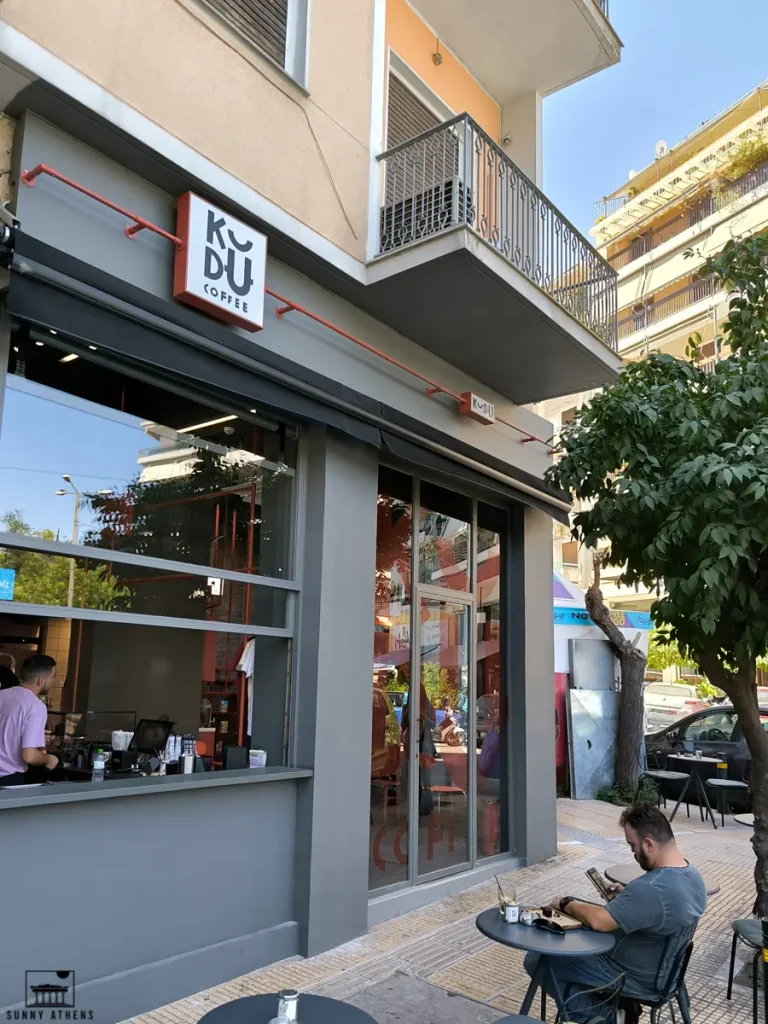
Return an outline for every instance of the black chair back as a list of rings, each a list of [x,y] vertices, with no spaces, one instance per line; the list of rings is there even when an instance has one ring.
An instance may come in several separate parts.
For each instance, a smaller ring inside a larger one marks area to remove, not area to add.
[[[656,979],[656,987],[659,1003],[666,1003],[673,997],[683,984],[693,949],[693,939],[696,929],[696,924],[689,928],[668,938],[658,969]]]

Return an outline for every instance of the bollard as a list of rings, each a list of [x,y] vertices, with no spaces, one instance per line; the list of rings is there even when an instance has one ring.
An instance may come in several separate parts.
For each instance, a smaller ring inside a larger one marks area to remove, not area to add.
[[[768,917],[762,917],[762,953],[763,975],[764,999],[764,1009],[765,1015],[764,1020],[768,1022]]]

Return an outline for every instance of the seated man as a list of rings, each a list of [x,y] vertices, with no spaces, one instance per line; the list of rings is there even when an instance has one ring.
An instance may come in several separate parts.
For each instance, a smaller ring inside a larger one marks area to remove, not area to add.
[[[581,989],[608,986],[620,973],[625,976],[622,988],[625,995],[640,998],[657,996],[656,982],[662,959],[670,966],[697,924],[706,907],[706,889],[699,872],[686,861],[678,849],[668,819],[651,803],[640,803],[622,812],[620,823],[637,862],[646,873],[625,887],[615,886],[616,894],[606,907],[566,897],[552,904],[597,932],[617,932],[617,945],[611,954],[581,958],[552,957],[551,967],[563,990],[574,985]],[[536,954],[528,954],[525,963],[526,971],[532,976],[538,961]],[[567,1005],[574,1008],[575,999]]]

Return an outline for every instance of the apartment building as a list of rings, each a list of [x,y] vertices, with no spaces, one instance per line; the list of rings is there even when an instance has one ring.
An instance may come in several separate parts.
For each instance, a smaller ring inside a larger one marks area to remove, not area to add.
[[[287,956],[314,954],[355,938],[374,923],[555,852],[551,521],[567,522],[569,498],[545,485],[550,429],[529,404],[603,385],[617,374],[616,272],[541,192],[541,97],[618,61],[621,49],[603,0],[135,0],[5,0],[0,7],[0,288],[0,516],[14,512],[0,538],[0,663],[15,670],[30,653],[55,652],[58,676],[48,699],[51,746],[61,761],[45,786],[0,789],[3,868],[6,916],[17,924],[0,969],[0,1008],[24,1007],[24,971],[42,964],[75,970],[78,1006],[108,1024]],[[93,780],[92,761],[99,745],[110,754],[105,781]],[[459,743],[441,739],[446,706],[453,709]],[[196,753],[176,760],[174,734]]]
[[[721,356],[715,341],[728,309],[728,295],[709,277],[699,276],[704,259],[719,251],[729,239],[764,232],[768,227],[768,82],[763,83],[670,148],[663,139],[656,142],[654,159],[642,170],[630,172],[627,182],[595,204],[595,223],[591,231],[600,252],[618,273],[618,352],[626,360],[640,359],[655,350],[682,357],[693,333],[701,337],[701,358],[704,366],[712,366]],[[556,524],[554,547],[555,566],[580,586],[588,586],[592,566],[587,553],[579,552],[567,529]],[[604,596],[615,607],[648,609],[654,596],[616,585],[617,570],[608,569],[605,577]],[[572,419],[576,409],[591,398],[590,391],[542,403],[537,409],[557,430]]]

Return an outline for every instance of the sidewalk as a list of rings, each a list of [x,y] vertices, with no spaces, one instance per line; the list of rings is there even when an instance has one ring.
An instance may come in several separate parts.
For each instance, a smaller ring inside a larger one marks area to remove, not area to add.
[[[309,960],[296,959],[276,964],[133,1019],[134,1024],[195,1024],[209,1009],[242,996],[291,988],[337,998],[360,1006],[381,1024],[467,1024],[491,1022],[520,1008],[528,980],[522,969],[522,954],[484,939],[474,927],[475,915],[497,901],[495,882],[491,881],[374,928],[364,937]],[[694,1022],[701,1024],[751,1020],[751,983],[746,970],[738,965],[733,1001],[725,1002],[732,919],[749,916],[754,898],[752,832],[727,817],[725,830],[701,824],[696,807],[688,820],[683,807],[674,822],[681,850],[709,881],[720,884],[721,893],[712,897],[698,930],[688,980]],[[620,809],[602,803],[559,800],[558,805],[558,856],[545,863],[501,876],[505,888],[516,888],[522,902],[538,904],[564,894],[592,897],[593,891],[583,872],[593,865],[602,871],[608,865],[632,859],[617,823]],[[754,956],[745,950],[743,964]]]

